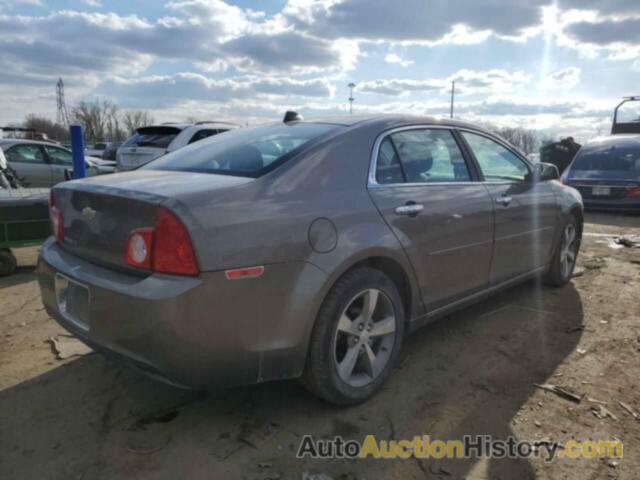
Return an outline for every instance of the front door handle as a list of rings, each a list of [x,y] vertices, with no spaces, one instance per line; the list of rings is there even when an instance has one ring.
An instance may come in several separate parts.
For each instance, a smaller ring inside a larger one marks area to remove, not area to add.
[[[407,204],[400,206],[396,207],[394,211],[398,215],[413,217],[417,216],[424,208],[424,206],[413,202],[407,202]]]
[[[495,199],[495,202],[500,205],[502,205],[506,207],[511,203],[512,199],[512,197],[507,195],[501,195]]]

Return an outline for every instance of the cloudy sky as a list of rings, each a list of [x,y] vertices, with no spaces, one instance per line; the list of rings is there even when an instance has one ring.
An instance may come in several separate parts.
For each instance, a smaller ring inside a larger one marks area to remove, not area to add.
[[[622,95],[640,94],[640,0],[133,0],[0,0],[0,125],[21,121],[28,112],[56,118],[55,84],[59,76],[65,80],[68,104],[84,99],[109,98],[123,108],[151,109],[156,121],[180,121],[190,117],[257,122],[279,118],[286,109],[294,108],[309,117],[348,112],[349,81],[356,83],[354,113],[403,112],[441,116],[448,114],[450,81],[458,81],[457,117],[503,125],[521,125],[556,134],[574,134],[582,139],[608,130],[612,109]]]

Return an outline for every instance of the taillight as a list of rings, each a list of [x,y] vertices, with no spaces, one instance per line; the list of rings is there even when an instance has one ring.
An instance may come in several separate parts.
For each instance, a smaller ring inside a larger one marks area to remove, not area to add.
[[[58,242],[62,243],[64,236],[64,223],[63,216],[61,212],[56,206],[56,202],[55,195],[53,190],[51,190],[49,196],[49,203],[50,217],[52,225],[52,230],[55,237]]]
[[[631,198],[640,198],[640,187],[637,187],[630,190],[626,193],[626,197]]]
[[[180,220],[169,209],[161,208],[158,211],[155,228],[142,228],[134,230],[130,233],[127,243],[125,255],[127,264],[136,268],[146,269],[161,273],[196,276],[199,272],[194,251],[188,232]]]
[[[151,269],[152,247],[153,243],[154,229],[150,228],[143,228],[132,231],[127,241],[126,254],[126,263],[137,268]]]
[[[161,207],[158,211],[153,249],[153,270],[158,272],[185,275],[198,275],[199,271],[189,234],[180,220],[170,211]]]

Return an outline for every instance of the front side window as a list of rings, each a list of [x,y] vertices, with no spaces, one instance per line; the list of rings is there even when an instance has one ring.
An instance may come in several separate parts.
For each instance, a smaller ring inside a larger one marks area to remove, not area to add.
[[[187,146],[147,164],[144,168],[154,170],[187,171],[201,173],[212,173],[253,177],[259,176],[285,161],[311,142],[341,127],[337,125],[329,124],[297,123],[289,124],[284,123],[259,127],[237,129],[221,135],[216,135]]]
[[[50,159],[52,164],[70,166],[73,164],[72,154],[71,152],[57,147],[45,146],[45,149]]]
[[[464,158],[451,132],[443,129],[417,129],[401,131],[391,134],[382,142],[379,154],[377,175],[379,183],[398,183],[403,181],[413,183],[470,182],[471,177]]]
[[[499,183],[507,181],[523,182],[530,172],[526,164],[517,156],[505,147],[494,141],[486,137],[480,135],[467,132],[460,132],[468,144],[476,159],[486,182]]]
[[[46,163],[42,149],[37,145],[17,145],[10,148],[6,153],[7,160],[11,162],[32,163],[39,164]]]

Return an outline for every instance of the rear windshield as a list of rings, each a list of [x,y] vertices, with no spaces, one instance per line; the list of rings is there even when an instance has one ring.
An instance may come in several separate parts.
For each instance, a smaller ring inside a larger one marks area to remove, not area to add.
[[[631,179],[633,180],[640,179],[640,149],[618,148],[614,146],[610,146],[592,150],[584,151],[577,156],[571,167],[572,176],[584,176],[595,177],[600,176],[610,178]]]
[[[166,149],[181,131],[180,129],[173,127],[144,127],[137,130],[137,133],[130,137],[123,145],[123,147],[152,147]]]
[[[187,171],[202,173],[213,173],[253,177],[259,176],[276,167],[300,151],[311,142],[340,127],[335,125],[325,124],[297,123],[295,124],[279,124],[235,130],[211,137],[183,148],[149,163],[143,168],[157,170]]]

